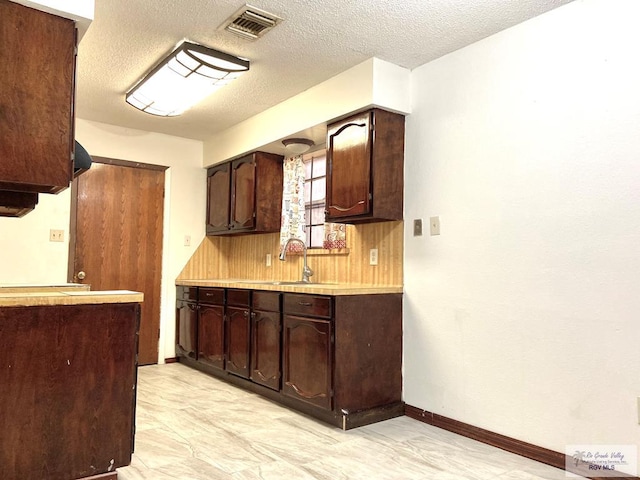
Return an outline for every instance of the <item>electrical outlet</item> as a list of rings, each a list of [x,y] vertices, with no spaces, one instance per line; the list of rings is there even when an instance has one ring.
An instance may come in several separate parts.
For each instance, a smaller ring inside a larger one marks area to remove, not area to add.
[[[430,217],[430,235],[434,236],[435,235],[440,235],[440,223],[439,216],[434,216],[436,217]]]
[[[52,229],[50,231],[50,236],[49,241],[52,242],[63,242],[64,240],[64,230],[60,230]]]
[[[370,253],[369,264],[373,266],[379,265],[378,264],[378,249],[376,248],[372,249],[370,249]]]
[[[267,253],[266,256],[266,266],[269,267],[272,265],[272,257],[270,253]]]
[[[413,236],[422,236],[422,219],[414,219],[413,228]]]
[[[185,235],[184,238],[184,246],[189,247],[191,244],[191,236],[189,235]]]

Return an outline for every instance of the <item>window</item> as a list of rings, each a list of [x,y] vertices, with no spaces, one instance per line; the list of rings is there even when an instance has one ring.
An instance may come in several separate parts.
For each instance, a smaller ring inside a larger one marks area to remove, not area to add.
[[[307,248],[323,248],[326,193],[326,150],[319,150],[303,156],[303,161],[305,165],[305,225]]]

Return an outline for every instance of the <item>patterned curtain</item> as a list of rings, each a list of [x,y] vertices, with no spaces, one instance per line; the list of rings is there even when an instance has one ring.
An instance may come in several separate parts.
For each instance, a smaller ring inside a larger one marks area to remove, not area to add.
[[[284,159],[283,166],[283,199],[280,242],[281,246],[290,238],[297,238],[306,242],[305,225],[305,205],[304,196],[305,168],[302,155]],[[289,245],[288,252],[297,251],[303,251],[303,247],[296,242]]]
[[[324,234],[323,249],[342,249],[346,248],[346,224],[330,223],[324,223]]]

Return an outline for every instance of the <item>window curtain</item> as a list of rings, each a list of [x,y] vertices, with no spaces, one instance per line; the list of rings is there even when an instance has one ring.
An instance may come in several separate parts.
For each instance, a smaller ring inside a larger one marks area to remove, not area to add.
[[[280,241],[281,247],[290,238],[297,238],[306,243],[305,224],[305,204],[304,195],[305,173],[305,166],[301,155],[284,159],[283,166],[283,195],[281,229]],[[295,242],[288,245],[288,252],[302,252],[303,248],[299,243]]]
[[[346,224],[330,223],[324,223],[324,232],[323,249],[342,249],[346,248]]]

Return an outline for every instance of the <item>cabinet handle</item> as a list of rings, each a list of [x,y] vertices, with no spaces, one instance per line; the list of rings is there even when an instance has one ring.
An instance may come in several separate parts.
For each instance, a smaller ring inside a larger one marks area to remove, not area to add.
[[[305,302],[301,301],[300,300],[299,305],[304,306],[305,306],[309,307],[313,305],[313,304],[309,302]]]
[[[343,212],[346,212],[355,208],[360,205],[364,204],[366,202],[363,200],[356,203],[356,204],[352,206],[347,208],[334,205],[332,205],[328,208],[333,209]]]

